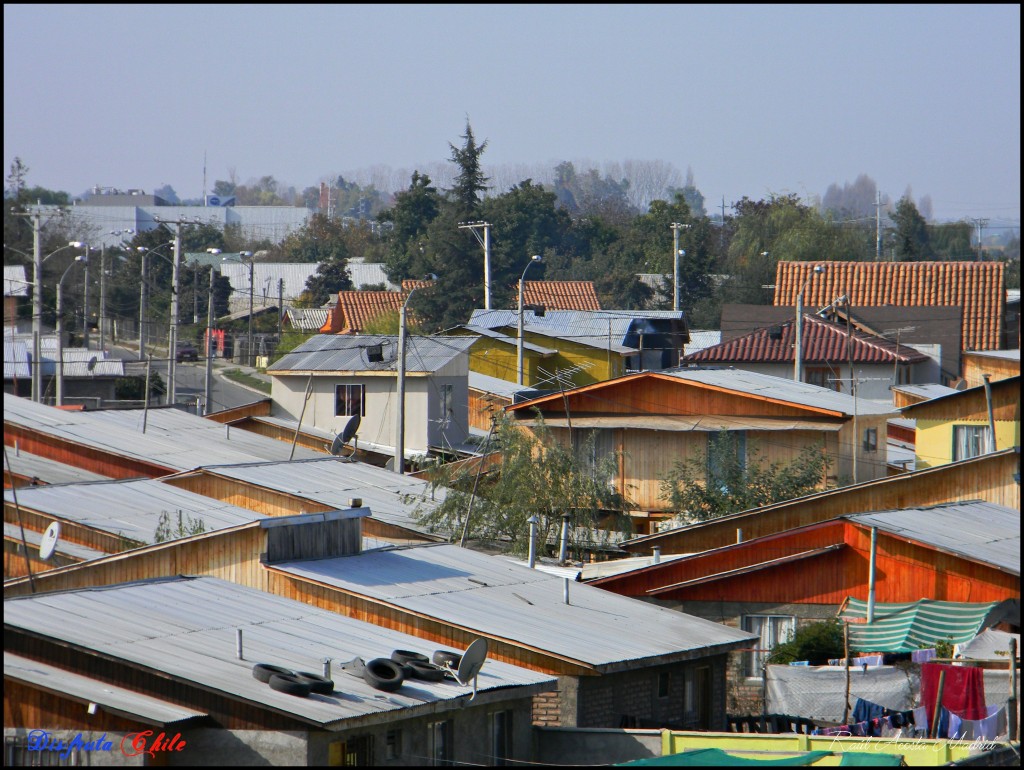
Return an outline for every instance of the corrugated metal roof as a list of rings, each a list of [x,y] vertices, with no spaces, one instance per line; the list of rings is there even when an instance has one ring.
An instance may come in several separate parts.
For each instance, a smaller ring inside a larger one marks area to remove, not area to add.
[[[939,384],[931,384],[909,385],[896,385],[892,386],[892,390],[921,398],[923,400],[929,400],[940,396],[947,395],[957,392],[955,389]]]
[[[4,678],[37,687],[68,698],[95,703],[104,711],[160,725],[164,725],[187,719],[206,716],[205,712],[198,711],[105,682],[72,671],[64,670],[43,662],[27,658],[4,651]]]
[[[523,288],[523,304],[539,304],[550,310],[574,310],[591,311],[602,310],[592,281],[525,281]]]
[[[265,296],[270,300],[276,301],[279,296],[279,281],[283,281],[283,299],[288,300],[297,300],[305,289],[307,280],[316,273],[319,263],[273,263],[254,261],[253,266],[253,282],[254,296],[261,299]],[[222,276],[228,278],[231,284],[234,298],[244,297],[248,301],[250,289],[249,284],[249,266],[247,262],[221,262],[220,271]]]
[[[22,450],[15,451],[11,449],[8,453],[7,459],[11,472],[29,478],[34,477],[47,484],[52,484],[89,481],[106,480],[110,477],[26,452]]]
[[[148,411],[146,432],[142,433],[143,410],[102,410],[73,412],[35,403],[28,399],[7,395],[4,399],[4,421],[9,423],[99,450],[160,465],[175,471],[188,470],[207,465],[250,462],[262,460],[287,460],[291,451],[290,443],[269,438],[200,418],[177,409],[152,409]],[[322,453],[296,446],[295,455],[296,459],[323,458]]]
[[[322,459],[275,463],[244,464],[225,466],[211,466],[204,469],[214,474],[309,499],[339,509],[349,508],[349,499],[361,497],[364,506],[369,507],[373,518],[417,532],[427,532],[415,519],[412,513],[418,508],[428,512],[445,499],[446,491],[442,486],[431,491],[429,483],[405,474],[399,474],[360,462],[341,462],[334,457]]]
[[[330,312],[327,308],[297,308],[291,307],[285,311],[293,327],[307,331],[318,331],[327,322]]]
[[[980,356],[988,358],[993,358],[1020,362],[1020,349],[1014,349],[1012,350],[986,350],[972,351],[971,356]]]
[[[25,342],[11,341],[5,338],[4,343],[4,380],[27,379],[31,377],[29,362],[30,357]]]
[[[475,334],[503,343],[513,346],[518,346],[518,336],[511,336],[486,328],[477,326],[467,325],[462,327]],[[550,356],[558,353],[557,349],[539,346],[524,339],[523,344],[523,349],[537,354],[540,356]]]
[[[1020,540],[1021,515],[1019,510],[983,501],[970,501],[944,504],[930,507],[862,513],[842,517],[866,527],[874,527],[899,537],[923,543],[977,562],[992,565],[1016,575],[1020,574],[1021,545]]]
[[[624,354],[631,354],[637,351],[640,343],[631,344],[639,334],[654,334],[655,330],[650,326],[650,322],[674,320],[683,323],[686,317],[682,311],[562,311],[554,310],[539,316],[531,312],[524,312],[524,330],[534,334],[547,336]],[[518,328],[518,310],[477,310],[473,311],[468,325],[492,329],[509,328]]]
[[[28,296],[28,283],[26,277],[25,267],[22,265],[5,265],[3,274],[4,288],[4,296]]]
[[[493,394],[500,397],[511,399],[515,393],[524,388],[513,382],[481,374],[470,370],[468,377],[468,385],[471,390],[476,390],[481,392]]]
[[[569,605],[563,602],[564,579],[519,566],[500,556],[490,556],[452,545],[401,548],[362,554],[356,557],[276,564],[273,568],[360,594],[479,633],[510,640],[603,669],[627,662],[691,653],[712,654],[734,648],[753,638],[746,632],[582,584],[569,583]]]
[[[755,372],[731,368],[727,369],[684,369],[668,370],[657,374],[670,376],[683,380],[739,392],[813,407],[841,412],[847,415],[896,415],[896,410],[893,406],[841,393],[806,383],[798,383],[793,380]]]
[[[282,357],[269,368],[267,373],[276,374],[319,372],[334,374],[374,371],[397,371],[397,336],[385,335],[339,335],[321,334],[310,338]],[[463,336],[408,336],[406,343],[406,375],[435,372],[446,366],[459,356],[466,356],[468,365],[468,351],[476,339]],[[370,362],[367,357],[367,348],[382,344],[383,362]]]
[[[25,487],[17,489],[18,502],[21,507],[148,544],[156,542],[155,535],[162,513],[170,517],[170,527],[176,527],[179,513],[186,526],[190,520],[201,522],[207,532],[247,523],[268,517],[263,514],[178,488],[160,481],[146,480],[110,481]],[[13,502],[12,490],[4,490],[4,501]]]
[[[722,342],[722,332],[719,330],[690,330],[690,340],[685,346],[685,350],[687,354],[697,352]]]
[[[813,314],[805,314],[802,329],[802,361],[806,363],[842,363],[852,359],[854,363],[915,363],[928,360],[927,356],[906,345],[899,345],[884,338],[858,331],[847,332],[845,326],[825,320]],[[794,362],[795,324],[791,322],[775,327],[767,327],[698,351],[685,354],[684,362],[744,363]],[[772,328],[777,329],[777,336],[773,336]]]
[[[804,305],[824,307],[845,293],[852,307],[889,305],[904,306],[963,306],[962,341],[965,350],[987,350],[999,348],[1005,300],[1004,264],[1000,262],[811,262],[779,261],[775,283],[774,305],[794,305],[797,293],[809,278],[804,294]],[[811,272],[817,266],[825,267],[824,272],[816,275]]]
[[[4,625],[44,636],[118,660],[144,667],[217,693],[263,706],[318,725],[343,729],[345,719],[387,714],[406,709],[417,709],[415,714],[436,713],[438,704],[462,698],[471,690],[454,682],[409,682],[393,693],[384,693],[336,668],[341,663],[359,657],[366,661],[387,656],[396,648],[430,653],[438,644],[215,578],[178,578],[4,599]],[[274,690],[251,676],[254,663],[266,663],[303,671],[321,672],[321,660],[326,657],[334,660],[333,677],[338,694],[298,698]],[[554,684],[554,677],[491,659],[484,663],[478,678],[478,692],[526,686],[528,694]],[[236,629],[243,629],[244,660],[237,660],[235,652]],[[523,697],[513,690],[509,697]]]
[[[71,542],[65,539],[59,539],[55,550],[56,554],[80,561],[85,561],[109,555],[107,552]],[[4,534],[5,540],[21,545],[23,535],[28,544],[38,549],[43,540],[43,532],[30,529],[24,529],[13,523],[4,522]],[[20,556],[16,558],[20,561]]]
[[[351,258],[346,262],[353,286],[357,289],[367,286],[384,284],[386,289],[390,291],[399,291],[400,287],[389,280],[385,271],[383,263],[366,263],[363,258]]]

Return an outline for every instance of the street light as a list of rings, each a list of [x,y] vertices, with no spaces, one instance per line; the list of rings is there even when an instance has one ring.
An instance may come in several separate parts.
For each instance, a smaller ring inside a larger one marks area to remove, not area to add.
[[[536,263],[544,260],[539,253],[531,256],[522,271],[522,275],[519,276],[519,339],[516,348],[516,383],[522,388],[522,289],[523,285],[526,281],[526,270]]]
[[[158,245],[148,250],[143,246],[136,247],[136,251],[141,254],[141,276],[139,322],[139,361],[145,360],[145,345],[146,341],[145,324],[147,289],[146,275],[147,257],[150,253],[156,253],[167,261],[173,265],[171,259],[165,255],[159,254],[156,250],[167,245],[173,245],[175,241],[169,241]]]
[[[396,398],[397,402],[396,415],[395,439],[394,471],[399,474],[404,474],[404,442],[405,386],[406,322],[408,304],[418,287],[412,287],[400,310],[397,364],[397,379]],[[426,274],[425,280],[436,281],[438,277],[434,274]]]
[[[248,328],[247,355],[247,361],[249,366],[253,366],[252,353],[253,322],[254,270],[253,251],[244,251],[239,253],[237,258],[223,258],[221,262],[231,262],[235,261],[249,264],[249,305]]]
[[[83,255],[76,256],[74,262],[66,269],[57,283],[56,292],[56,315],[58,348],[56,402],[57,406],[63,406],[63,373],[64,369],[63,354],[64,350],[63,339],[62,300],[62,283],[70,271],[78,262],[88,265],[88,251]]]
[[[811,273],[804,282],[797,294],[796,299],[796,311],[794,361],[794,380],[798,383],[802,381],[802,338],[803,316],[803,293],[815,275],[821,274],[825,272],[825,267],[822,265],[815,265]]]
[[[676,222],[672,222],[669,227],[673,230],[673,239],[674,243],[673,250],[673,310],[678,312],[680,303],[679,282],[679,262],[681,257],[685,255],[685,250],[679,249],[679,231],[692,228],[690,224],[683,224]]]

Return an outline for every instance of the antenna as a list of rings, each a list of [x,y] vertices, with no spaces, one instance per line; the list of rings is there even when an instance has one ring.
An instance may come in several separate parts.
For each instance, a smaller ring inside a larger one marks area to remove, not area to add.
[[[40,559],[44,561],[49,560],[55,551],[59,539],[61,527],[59,522],[55,521],[48,526],[43,535],[39,551]]]

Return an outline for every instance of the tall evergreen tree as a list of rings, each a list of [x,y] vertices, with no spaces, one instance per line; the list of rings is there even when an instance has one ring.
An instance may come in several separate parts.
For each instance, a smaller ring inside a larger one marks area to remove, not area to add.
[[[457,214],[462,217],[471,218],[478,212],[482,193],[487,189],[488,178],[483,174],[480,159],[488,143],[486,139],[482,144],[477,145],[468,119],[463,137],[464,143],[461,149],[449,143],[452,154],[450,160],[459,167],[459,172],[449,193],[449,199],[456,207]]]

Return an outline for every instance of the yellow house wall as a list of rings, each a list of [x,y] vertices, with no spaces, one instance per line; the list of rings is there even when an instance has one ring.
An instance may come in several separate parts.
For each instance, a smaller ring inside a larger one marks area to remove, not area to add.
[[[527,333],[524,338],[527,343],[560,351],[554,355],[543,357],[524,348],[524,386],[535,386],[542,378],[538,366],[551,373],[557,370],[563,370],[588,362],[588,368],[575,374],[572,379],[576,386],[587,385],[625,375],[625,360],[622,356],[575,343]],[[512,382],[517,381],[517,350],[515,346],[482,337],[470,349],[470,371]]]
[[[926,420],[918,419],[916,425],[916,468],[921,469],[953,462],[953,429],[955,425],[988,425],[987,419]],[[1020,445],[1020,422],[1014,421],[994,420],[997,450],[1001,450]]]

